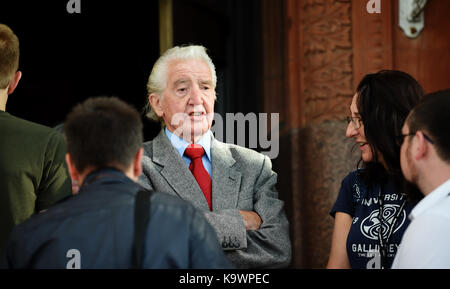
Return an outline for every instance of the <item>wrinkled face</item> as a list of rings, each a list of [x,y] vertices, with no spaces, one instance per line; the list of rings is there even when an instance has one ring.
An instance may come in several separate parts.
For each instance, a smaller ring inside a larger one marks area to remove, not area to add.
[[[360,121],[360,128],[356,128],[352,121],[348,124],[346,132],[346,137],[350,138],[354,138],[355,142],[358,144],[361,151],[363,162],[369,162],[373,161],[373,156],[372,151],[366,139],[364,129],[364,125],[361,120],[360,115],[358,111],[357,104],[357,98],[358,96],[356,92],[354,96],[353,96],[350,108],[351,117],[355,119]]]
[[[413,160],[412,151],[412,142],[408,139],[415,136],[408,136],[409,132],[409,128],[406,121],[402,129],[402,133],[404,136],[403,142],[401,146],[400,155],[400,161],[402,172],[406,180],[415,184],[417,180],[417,169]]]
[[[167,84],[161,99],[150,96],[150,102],[157,115],[163,118],[168,129],[172,132],[190,142],[198,139],[211,128],[214,112],[215,91],[212,80],[212,75],[208,65],[203,60],[193,59],[188,59],[184,60],[176,60],[169,63],[167,74]]]

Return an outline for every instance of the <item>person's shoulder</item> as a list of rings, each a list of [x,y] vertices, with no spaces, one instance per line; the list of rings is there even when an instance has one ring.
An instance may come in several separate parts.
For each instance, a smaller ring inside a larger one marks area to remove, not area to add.
[[[41,234],[46,234],[48,228],[50,228],[52,224],[59,223],[63,222],[68,212],[67,208],[71,207],[67,205],[77,196],[69,195],[51,206],[47,209],[35,214],[31,215],[28,219],[23,222],[19,224],[13,229],[13,233],[17,235],[26,234],[31,236],[35,234],[41,235]]]
[[[28,120],[12,115],[11,116],[11,122],[14,122],[15,124],[25,128],[37,130],[47,131],[51,131],[52,130],[51,128],[35,122]]]
[[[98,214],[103,214],[107,211],[112,214],[122,214],[132,208],[133,201],[135,197],[135,192],[139,188],[134,184],[122,183],[103,187],[93,186],[89,186],[83,187],[81,191],[74,195],[70,193],[57,201],[46,209],[32,216],[17,226],[22,226],[22,230],[28,232],[42,231],[57,226],[71,223],[84,220]]]
[[[159,141],[159,142],[164,141],[163,137],[165,137],[165,135],[164,130],[161,130],[153,139],[146,141],[143,143],[144,157],[148,157],[152,158],[153,154],[153,147],[155,144],[155,143]]]
[[[14,116],[11,115],[11,119],[10,120],[14,125],[15,131],[20,132],[21,135],[24,135],[36,137],[39,136],[39,137],[46,136],[58,136],[59,134],[57,131],[47,126],[31,121]]]
[[[343,178],[342,182],[345,183],[355,183],[356,181],[360,181],[361,177],[360,176],[363,169],[357,169],[350,172]]]
[[[152,204],[155,204],[161,206],[177,208],[185,210],[189,210],[195,207],[188,202],[183,200],[178,197],[173,196],[167,193],[159,192],[152,192],[151,200]]]
[[[444,220],[448,223],[448,227],[450,227],[450,196],[447,196],[447,197],[426,211],[422,213],[421,217],[426,217],[432,219],[439,219]]]
[[[350,172],[342,179],[341,186],[341,190],[348,191],[348,192],[356,190],[359,191],[364,191],[366,186],[365,185],[362,178],[361,177],[361,173],[364,169],[357,169]]]
[[[145,157],[149,157],[151,158],[153,154],[153,149],[152,151],[153,144],[153,140],[149,140],[151,141],[147,141],[142,144],[143,149],[143,153]]]
[[[161,132],[159,133],[154,137],[150,140],[147,140],[143,142],[143,145],[146,146],[152,146],[159,137],[162,137],[160,136]]]
[[[163,215],[172,219],[174,224],[177,223],[186,223],[187,226],[194,219],[198,220],[203,218],[200,210],[196,208],[190,203],[178,197],[162,192],[153,192],[151,198],[151,209],[157,211],[159,215]]]

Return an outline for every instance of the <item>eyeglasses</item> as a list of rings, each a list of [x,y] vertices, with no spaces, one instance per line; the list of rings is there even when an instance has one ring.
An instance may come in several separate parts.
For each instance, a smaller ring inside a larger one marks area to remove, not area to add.
[[[357,117],[352,117],[348,116],[347,115],[346,120],[348,124],[351,122],[353,127],[356,129],[359,129],[361,126],[362,121],[361,118]]]
[[[402,134],[395,137],[395,142],[396,140],[397,145],[401,147],[404,141],[404,138],[408,136],[412,136],[416,134],[416,132],[413,133],[403,134]]]
[[[416,134],[416,132],[411,132],[407,134],[402,134],[395,137],[396,138],[396,142],[399,146],[403,146],[402,145],[404,141],[404,138],[408,136],[412,136]],[[422,132],[422,135],[423,133],[425,139],[432,144],[434,144],[434,141],[426,134]]]

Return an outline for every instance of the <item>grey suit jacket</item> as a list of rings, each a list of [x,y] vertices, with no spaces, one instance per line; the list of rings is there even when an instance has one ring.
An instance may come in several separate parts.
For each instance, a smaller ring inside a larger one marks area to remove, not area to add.
[[[154,140],[144,143],[143,172],[139,179],[139,183],[145,188],[172,194],[192,203],[196,207],[204,212],[205,216],[216,232],[219,240],[228,258],[236,268],[276,268],[289,266],[291,258],[291,246],[289,236],[289,225],[284,210],[284,202],[278,199],[278,194],[275,187],[277,180],[277,174],[271,170],[271,162],[268,157],[249,149],[230,144],[220,142],[213,138],[211,144],[212,174],[212,211],[210,211],[206,200],[198,184],[179,154],[171,144],[164,131],[163,129]],[[246,231],[242,217],[239,210],[256,211],[259,215],[263,222],[259,230],[251,231]]]

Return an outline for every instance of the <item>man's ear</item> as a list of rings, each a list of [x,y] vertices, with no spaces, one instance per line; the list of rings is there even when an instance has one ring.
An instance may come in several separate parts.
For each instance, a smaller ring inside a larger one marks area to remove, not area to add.
[[[17,86],[22,76],[22,72],[21,71],[17,71],[14,75],[14,76],[10,83],[8,87],[8,91],[7,93],[8,95],[13,93]]]
[[[416,160],[419,160],[427,156],[429,149],[429,144],[426,140],[422,132],[421,131],[417,131],[415,136],[416,136],[417,147],[416,150],[416,154],[415,156]]]
[[[69,155],[67,152],[66,157],[65,157],[69,172],[70,176],[73,181],[75,181],[79,182],[80,178],[80,177],[79,173],[71,159],[70,153]]]
[[[158,116],[158,117],[162,117],[163,115],[162,101],[160,97],[157,94],[153,93],[148,96],[149,100],[149,102],[155,112]]]
[[[137,181],[137,178],[141,175],[142,171],[142,164],[143,148],[141,147],[136,154],[133,163],[133,173]]]

